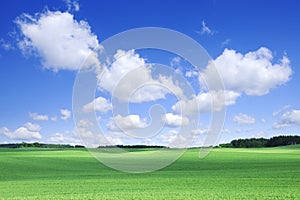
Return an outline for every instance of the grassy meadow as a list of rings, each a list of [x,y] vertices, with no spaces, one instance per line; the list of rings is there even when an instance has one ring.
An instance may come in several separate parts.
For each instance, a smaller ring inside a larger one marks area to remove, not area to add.
[[[190,149],[179,159],[171,165],[161,170],[149,173],[139,174],[133,174],[116,171],[109,168],[99,162],[84,149],[33,149],[29,148],[17,149],[0,149],[0,199],[300,199],[300,145],[283,147],[269,148],[238,149],[226,148],[214,149],[205,159],[198,159],[199,149]]]

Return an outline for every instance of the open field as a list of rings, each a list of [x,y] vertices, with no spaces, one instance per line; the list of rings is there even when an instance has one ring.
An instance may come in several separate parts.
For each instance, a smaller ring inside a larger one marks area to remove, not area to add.
[[[190,149],[176,162],[162,170],[144,174],[130,174],[113,170],[101,164],[84,149],[0,149],[0,199],[128,199],[300,199],[300,145],[287,147],[246,149],[215,149],[204,159],[198,159],[198,149]]]

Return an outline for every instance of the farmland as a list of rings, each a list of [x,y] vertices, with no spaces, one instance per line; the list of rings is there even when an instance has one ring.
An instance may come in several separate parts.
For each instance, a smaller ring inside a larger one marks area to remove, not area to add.
[[[171,165],[161,170],[149,173],[133,174],[116,171],[109,168],[102,164],[90,155],[88,151],[84,149],[38,149],[33,148],[13,149],[0,148],[0,199],[300,199],[300,145],[286,147],[241,149],[225,148],[215,148],[204,160],[198,157],[199,149],[190,149],[179,159]]]

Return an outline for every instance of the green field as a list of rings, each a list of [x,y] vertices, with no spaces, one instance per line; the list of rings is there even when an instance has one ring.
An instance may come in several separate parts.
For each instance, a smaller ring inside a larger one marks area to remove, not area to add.
[[[300,146],[254,149],[214,149],[205,159],[198,159],[198,149],[190,149],[176,162],[162,170],[144,174],[131,174],[113,170],[100,163],[85,150],[75,149],[0,149],[0,199],[300,199]]]

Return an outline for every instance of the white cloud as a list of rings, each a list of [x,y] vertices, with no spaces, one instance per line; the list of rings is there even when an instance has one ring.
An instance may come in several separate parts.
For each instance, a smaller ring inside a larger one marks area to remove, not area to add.
[[[210,91],[212,92],[207,92],[201,93],[189,100],[182,100],[178,101],[175,105],[172,106],[172,110],[177,113],[181,113],[181,112],[185,115],[195,114],[209,112],[215,111],[219,111],[224,108],[224,106],[232,105],[235,104],[236,100],[240,95],[240,94],[233,91]]]
[[[57,117],[56,116],[52,116],[54,117],[51,117],[51,121],[57,121]]]
[[[124,145],[125,144],[123,140],[121,138],[113,136],[107,136],[106,139],[107,139],[109,143],[106,145]]]
[[[170,66],[174,69],[175,74],[179,74],[182,75],[182,70],[183,72],[182,68],[183,68],[181,65],[181,58],[177,56],[178,57],[173,57],[170,62]]]
[[[51,142],[56,143],[63,143],[65,139],[64,140],[64,136],[60,133],[55,133],[55,135],[49,138],[47,141],[53,143]]]
[[[138,88],[139,89],[133,92],[133,93],[128,99],[130,102],[137,103],[153,101],[160,99],[164,99],[166,94],[168,93],[168,90],[156,82],[148,82],[148,84]],[[125,95],[127,96],[126,92],[125,94],[124,92],[123,99],[124,100],[126,99]],[[121,88],[120,90],[122,90]],[[123,91],[125,91],[124,89]]]
[[[273,128],[277,129],[287,127],[293,125],[300,125],[300,110],[292,110],[284,113],[279,120],[279,121],[273,124]]]
[[[47,11],[46,12],[37,14],[32,16],[25,14],[17,18],[16,22],[20,28],[22,38],[19,42],[20,49],[25,53],[36,55],[42,59],[42,63],[45,68],[50,69],[54,71],[58,71],[62,69],[69,70],[78,70],[88,56],[90,56],[94,49],[98,48],[98,43],[97,36],[92,33],[89,24],[85,21],[79,21],[75,20],[73,15],[67,12],[54,11],[56,12]],[[76,1],[67,1],[71,3]]]
[[[227,39],[223,41],[221,45],[223,46],[228,45],[231,41],[231,39],[227,38]]]
[[[80,10],[80,8],[79,4],[77,0],[64,0],[67,6],[68,10],[69,11],[73,11],[71,10],[78,11]]]
[[[165,145],[167,145],[173,142],[175,142],[173,141],[177,138],[178,132],[177,130],[171,130],[169,131],[161,134],[156,137],[157,138],[159,142],[161,142]]]
[[[274,117],[278,116],[279,114],[288,109],[292,106],[289,105],[284,105],[283,107],[278,110],[273,112],[272,115]]]
[[[170,62],[170,65],[174,68],[178,68],[180,66],[181,58],[177,56],[177,57],[172,58]]]
[[[14,49],[14,47],[11,43],[7,42],[2,38],[0,38],[0,44],[3,49],[7,51]]]
[[[31,118],[36,121],[47,121],[49,118],[47,115],[35,113],[29,113],[30,118]]]
[[[106,68],[103,74],[100,74],[99,81],[100,79],[99,86],[100,88],[105,90],[108,91],[113,92],[115,87],[122,78],[131,71],[139,68],[139,76],[136,76],[136,74],[132,74],[132,78],[137,80],[135,81],[137,82],[128,83],[129,85],[124,88],[127,92],[128,90],[127,88],[131,89],[134,86],[139,85],[138,83],[143,82],[141,83],[147,82],[152,80],[150,72],[150,65],[146,64],[145,60],[142,58],[132,50],[128,51],[118,50],[116,54],[114,56],[115,61],[112,64],[110,68]]]
[[[229,91],[225,90],[224,92],[225,98],[225,106],[232,105],[234,105],[236,103],[236,99],[241,96],[240,95],[240,94],[234,91]],[[220,97],[220,93],[218,97],[218,95],[216,95],[216,98]]]
[[[83,119],[79,121],[79,127],[83,127],[86,128],[93,125],[94,124],[90,121],[86,119]]]
[[[24,127],[31,131],[38,132],[42,129],[41,128],[39,124],[34,124],[30,122],[28,122],[24,124]]]
[[[31,139],[41,139],[41,137],[40,133],[36,131],[32,131],[25,127],[21,127],[19,128],[12,133],[9,133],[8,137],[12,139],[19,139],[17,140],[24,139],[24,140]]]
[[[181,100],[179,101],[171,107],[174,112],[177,113],[182,113],[180,114],[185,115],[198,114],[200,112],[201,112],[200,106],[197,101],[198,100],[197,96],[193,96],[193,98],[189,100]],[[207,108],[208,110],[210,109],[209,105],[207,105],[209,107]]]
[[[71,111],[70,111],[67,109],[61,109],[60,111],[61,115],[61,119],[64,120],[68,120],[71,116]]]
[[[240,125],[247,125],[254,124],[256,121],[254,117],[253,117],[246,114],[240,113],[238,115],[234,116],[233,121],[236,123]]]
[[[170,93],[181,99],[182,98],[184,97],[184,94],[182,90],[178,85],[178,84],[179,83],[175,84],[171,76],[167,77],[160,74],[157,80],[151,80],[151,81],[144,84],[144,85],[133,92],[129,99],[130,102],[136,102],[134,103],[153,101],[160,99],[164,99],[166,95]],[[126,90],[120,89],[124,92]]]
[[[146,63],[146,61],[142,58],[133,50],[126,51],[118,50],[114,57],[114,61],[109,68],[105,67],[103,73],[99,74],[98,78],[99,80],[99,86],[100,90],[105,90],[111,93],[115,97],[119,99],[124,101],[128,101],[138,103],[152,101],[165,98],[165,95],[172,92],[176,95],[181,97],[183,94],[182,90],[173,82],[172,77],[168,77],[160,75],[157,80],[153,78],[151,72],[151,65]]]
[[[289,59],[284,55],[279,64],[273,64],[272,61],[273,57],[271,51],[266,48],[262,47],[255,52],[249,52],[244,55],[233,50],[225,49],[223,53],[217,58],[212,62],[209,63],[205,70],[201,72],[201,77],[203,77],[203,80],[200,79],[200,82],[206,81],[210,87],[210,89],[216,90],[221,89],[215,83],[216,77],[215,68],[217,69],[220,75],[223,80],[226,90],[229,90],[250,95],[260,96],[269,93],[270,89],[274,88],[287,82],[290,78],[292,71],[290,67],[290,63]]]
[[[87,104],[83,107],[83,111],[87,112],[91,112],[95,111],[98,112],[105,113],[110,110],[112,109],[111,103],[106,99],[102,97],[98,97],[91,102]]]
[[[179,116],[181,115],[177,115],[170,113],[168,113],[163,116],[163,121],[165,121],[166,125],[173,127],[182,126],[188,125],[189,123],[189,119],[187,117]]]
[[[209,28],[206,24],[204,20],[203,20],[201,24],[202,27],[201,28],[200,34],[202,35],[206,34],[210,35],[214,35],[215,33],[216,32],[210,29],[212,28]]]
[[[20,140],[24,140],[37,139],[37,140],[41,139],[41,136],[39,132],[41,129],[41,127],[37,124],[33,124],[29,122],[12,132],[7,128],[6,127],[2,127],[0,130],[0,134],[1,133],[7,136],[8,138],[13,139]]]
[[[208,133],[208,129],[193,129],[195,130],[191,130],[191,133],[195,135],[202,134],[207,134]]]
[[[188,114],[194,114],[203,112],[220,111],[225,106],[231,105],[235,104],[238,97],[244,93],[247,95],[253,95],[260,96],[269,93],[270,89],[274,88],[287,82],[290,78],[292,72],[289,59],[284,55],[279,64],[273,64],[272,61],[273,56],[269,49],[262,47],[256,51],[247,53],[244,55],[233,50],[225,49],[223,53],[213,62],[210,62],[206,68],[202,71],[200,73],[199,79],[200,85],[209,85],[211,91],[203,92],[208,89],[203,87],[203,91],[196,95],[192,99],[186,100],[187,99],[181,100],[172,106],[172,110],[177,113],[183,111]],[[224,82],[225,92],[220,91],[222,90],[216,82],[217,77],[215,69],[216,68]],[[187,77],[193,74],[187,72]],[[197,108],[196,103],[198,103],[198,110]]]
[[[74,145],[78,144],[82,144],[81,140],[78,140],[80,139],[74,137],[70,137],[64,136],[64,134],[58,132],[56,133],[52,136],[47,139],[47,142],[52,143],[56,143],[63,144],[61,143]]]
[[[169,130],[169,131],[162,133],[156,136],[155,137],[155,138],[158,142],[159,143],[166,146],[177,148],[185,148],[189,146],[191,140],[190,135],[185,135],[179,134],[178,130]]]
[[[169,77],[161,75],[158,78],[158,82],[164,87],[167,89],[166,93],[170,93],[174,94],[177,98],[184,98],[184,93],[182,89],[178,86],[178,82],[174,83],[173,78],[172,80],[172,76],[167,76]]]
[[[147,125],[147,124],[145,119],[141,119],[139,115],[132,115],[124,116],[118,115],[111,119],[107,125],[108,129],[112,131],[128,130],[133,129],[145,128]]]
[[[187,71],[185,74],[186,77],[194,77],[199,75],[200,74],[196,71]]]
[[[79,121],[75,130],[75,135],[81,138],[85,139],[89,139],[96,138],[96,137],[91,130],[92,130],[92,127],[94,124],[88,120],[84,119],[83,119]]]

